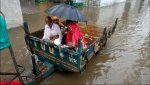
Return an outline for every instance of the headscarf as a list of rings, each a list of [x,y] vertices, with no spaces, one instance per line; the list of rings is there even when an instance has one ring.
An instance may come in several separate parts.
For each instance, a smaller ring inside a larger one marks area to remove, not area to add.
[[[57,24],[61,27],[60,28],[65,26],[62,24],[64,23],[60,22],[59,17],[55,16],[54,17],[53,15],[52,20],[57,22],[55,23]]]

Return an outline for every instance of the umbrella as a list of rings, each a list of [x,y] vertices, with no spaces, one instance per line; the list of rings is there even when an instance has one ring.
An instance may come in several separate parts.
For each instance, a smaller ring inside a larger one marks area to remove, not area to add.
[[[73,6],[65,4],[61,4],[54,6],[47,9],[46,12],[47,13],[51,15],[57,16],[61,18],[63,18],[67,20],[78,21],[83,22],[87,22],[87,21],[84,15],[80,12],[79,11],[78,9]]]

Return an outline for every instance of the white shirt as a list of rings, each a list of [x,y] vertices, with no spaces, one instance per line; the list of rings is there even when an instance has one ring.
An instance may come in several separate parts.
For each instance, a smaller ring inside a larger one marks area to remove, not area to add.
[[[62,38],[62,34],[60,28],[57,24],[53,23],[51,28],[46,24],[45,26],[43,39],[50,40],[49,38],[53,35],[59,35],[59,38],[56,40],[59,41],[59,44],[61,42]],[[60,40],[58,40],[58,39],[59,39]],[[55,41],[54,42],[55,44]]]

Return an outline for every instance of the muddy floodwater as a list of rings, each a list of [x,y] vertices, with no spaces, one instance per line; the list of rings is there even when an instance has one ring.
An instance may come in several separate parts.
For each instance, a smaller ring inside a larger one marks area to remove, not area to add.
[[[57,71],[53,73],[53,75],[49,77],[40,84],[44,84],[70,84],[68,85],[75,84],[150,84],[150,14],[150,2],[147,0],[126,0],[126,2],[112,5],[105,7],[87,7],[77,8],[87,17],[89,25],[93,25],[98,27],[102,28],[107,27],[109,30],[113,26],[114,22],[117,17],[119,18],[118,25],[114,34],[108,40],[107,45],[102,52],[92,58],[91,62],[88,62],[86,70],[83,74],[66,72],[61,72]],[[20,0],[23,13],[24,21],[28,22],[31,33],[40,29],[43,29],[45,24],[44,19],[46,15],[44,12],[46,8],[55,4],[48,2],[49,3],[36,4],[31,0]],[[26,45],[24,39],[24,32],[22,27],[17,28],[8,30],[12,45],[18,64],[23,65],[26,69],[23,75],[25,75],[31,72],[32,65],[30,56],[30,52],[27,50]],[[0,53],[1,57],[0,62],[0,72],[15,72],[13,64],[9,54],[8,48]],[[13,77],[7,76],[0,76],[0,80],[10,79]]]

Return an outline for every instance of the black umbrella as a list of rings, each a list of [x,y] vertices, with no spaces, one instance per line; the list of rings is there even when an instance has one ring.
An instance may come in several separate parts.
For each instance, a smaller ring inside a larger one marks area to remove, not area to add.
[[[78,9],[73,6],[65,4],[61,4],[54,6],[47,9],[46,12],[47,13],[51,15],[57,16],[61,18],[63,18],[67,20],[71,20],[75,21],[86,22],[87,21],[84,15],[80,12],[79,11]]]

